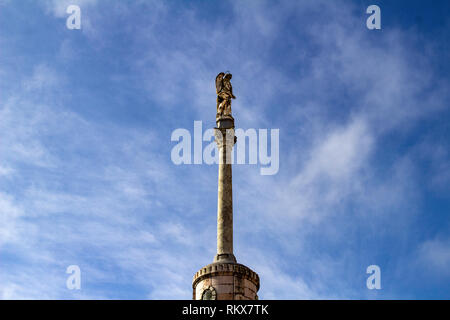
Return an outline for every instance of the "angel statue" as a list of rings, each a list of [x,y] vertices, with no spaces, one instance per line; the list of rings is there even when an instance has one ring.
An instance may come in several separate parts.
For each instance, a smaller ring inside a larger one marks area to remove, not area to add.
[[[222,72],[217,75],[215,80],[217,97],[217,117],[222,116],[231,116],[231,99],[237,98],[233,95],[231,82],[232,74],[227,72],[227,73]]]

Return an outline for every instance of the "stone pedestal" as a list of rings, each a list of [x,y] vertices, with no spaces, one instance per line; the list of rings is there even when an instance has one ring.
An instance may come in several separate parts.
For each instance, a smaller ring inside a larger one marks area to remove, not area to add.
[[[257,294],[260,284],[258,275],[246,266],[235,263],[213,263],[201,269],[195,274],[193,281],[193,300],[257,300],[258,298]]]

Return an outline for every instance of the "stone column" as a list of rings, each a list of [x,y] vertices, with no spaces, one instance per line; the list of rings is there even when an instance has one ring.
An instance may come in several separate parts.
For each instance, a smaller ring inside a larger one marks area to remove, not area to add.
[[[236,140],[234,133],[234,119],[230,116],[226,116],[217,119],[217,128],[215,128],[215,137],[218,148],[219,154],[218,192],[217,236],[217,254],[214,259],[214,262],[231,263],[236,263],[236,259],[233,253],[233,210],[232,187],[232,175],[231,152]]]
[[[232,150],[236,141],[234,119],[231,115],[231,100],[233,97],[230,80],[232,74],[220,72],[216,78],[217,108],[218,112],[216,116],[215,140],[217,144],[219,153],[218,190],[217,233],[217,253],[214,258],[214,262],[200,269],[194,276],[192,284],[194,300],[257,300],[260,283],[259,276],[249,268],[237,262],[233,252],[233,207],[232,184]],[[221,112],[223,104],[227,104],[225,112]]]
[[[242,264],[238,264],[233,253],[233,210],[232,187],[232,175],[231,152],[236,140],[234,132],[234,119],[229,116],[222,116],[216,120],[217,126],[215,133],[219,154],[218,203],[217,232],[217,254],[214,259],[214,262],[200,269],[194,276],[192,285],[193,289],[193,300],[257,300],[260,281],[258,274]]]

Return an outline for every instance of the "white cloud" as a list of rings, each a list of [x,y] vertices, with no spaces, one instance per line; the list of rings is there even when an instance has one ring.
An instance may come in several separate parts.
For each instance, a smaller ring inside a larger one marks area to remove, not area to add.
[[[0,176],[4,176],[3,177],[10,175],[15,171],[9,167],[4,166],[0,166]]]
[[[192,195],[179,181],[169,157],[161,152],[161,144],[167,143],[150,130],[122,128],[111,124],[95,123],[66,108],[60,92],[64,90],[64,81],[42,81],[23,82],[21,88],[0,106],[1,119],[0,126],[7,143],[2,143],[0,157],[6,171],[14,172],[14,185],[20,189],[20,208],[12,196],[16,191],[2,181],[0,199],[1,211],[0,244],[3,254],[14,252],[24,264],[8,260],[1,262],[0,281],[2,285],[0,296],[7,298],[33,299],[118,297],[119,293],[96,290],[76,292],[68,291],[65,287],[66,276],[65,269],[68,265],[77,264],[81,266],[84,281],[91,286],[109,283],[136,285],[156,299],[168,280],[174,289],[171,298],[190,298],[190,282],[192,275],[200,265],[206,245],[198,245],[209,231],[196,231],[179,214],[186,212],[191,216],[198,211],[196,198],[202,195]],[[53,69],[36,67],[32,79],[41,72],[58,76]],[[200,175],[195,175],[199,186],[205,183]],[[11,263],[15,272],[4,270],[12,270],[4,264]],[[182,255],[189,249],[190,255]],[[23,152],[18,153],[18,144]],[[166,274],[161,278],[161,269]],[[42,280],[46,285],[39,285]]]
[[[83,9],[88,8],[97,4],[98,0],[46,0],[43,2],[46,8],[47,12],[51,13],[56,17],[60,18],[64,17],[68,17],[68,15],[66,11],[69,5],[77,5],[81,8]]]
[[[436,238],[437,239],[428,240],[424,242],[419,246],[418,253],[418,259],[419,261],[425,269],[430,270],[438,277],[446,276],[450,276],[450,240],[446,239],[442,239]]]
[[[362,120],[356,119],[345,128],[338,128],[327,136],[321,141],[317,141],[317,146],[311,152],[311,157],[301,174],[294,178],[293,185],[303,184],[307,185],[322,175],[324,175],[332,181],[344,181],[352,178],[359,168],[367,162],[369,153],[372,147],[373,138],[366,125]]]
[[[0,192],[0,246],[5,243],[13,241],[18,241],[19,239],[18,235],[21,230],[18,230],[17,221],[23,213],[21,208],[16,204],[14,199],[10,195]]]
[[[63,80],[50,68],[44,64],[38,64],[34,69],[32,76],[23,81],[23,88],[28,91],[33,90],[41,89],[50,87],[53,88]]]

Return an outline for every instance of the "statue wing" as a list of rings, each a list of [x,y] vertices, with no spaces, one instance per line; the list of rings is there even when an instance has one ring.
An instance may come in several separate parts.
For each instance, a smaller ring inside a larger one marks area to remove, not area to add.
[[[223,87],[223,81],[224,73],[222,72],[220,73],[216,76],[215,85],[216,83],[216,94],[219,94],[219,91],[220,93]]]

